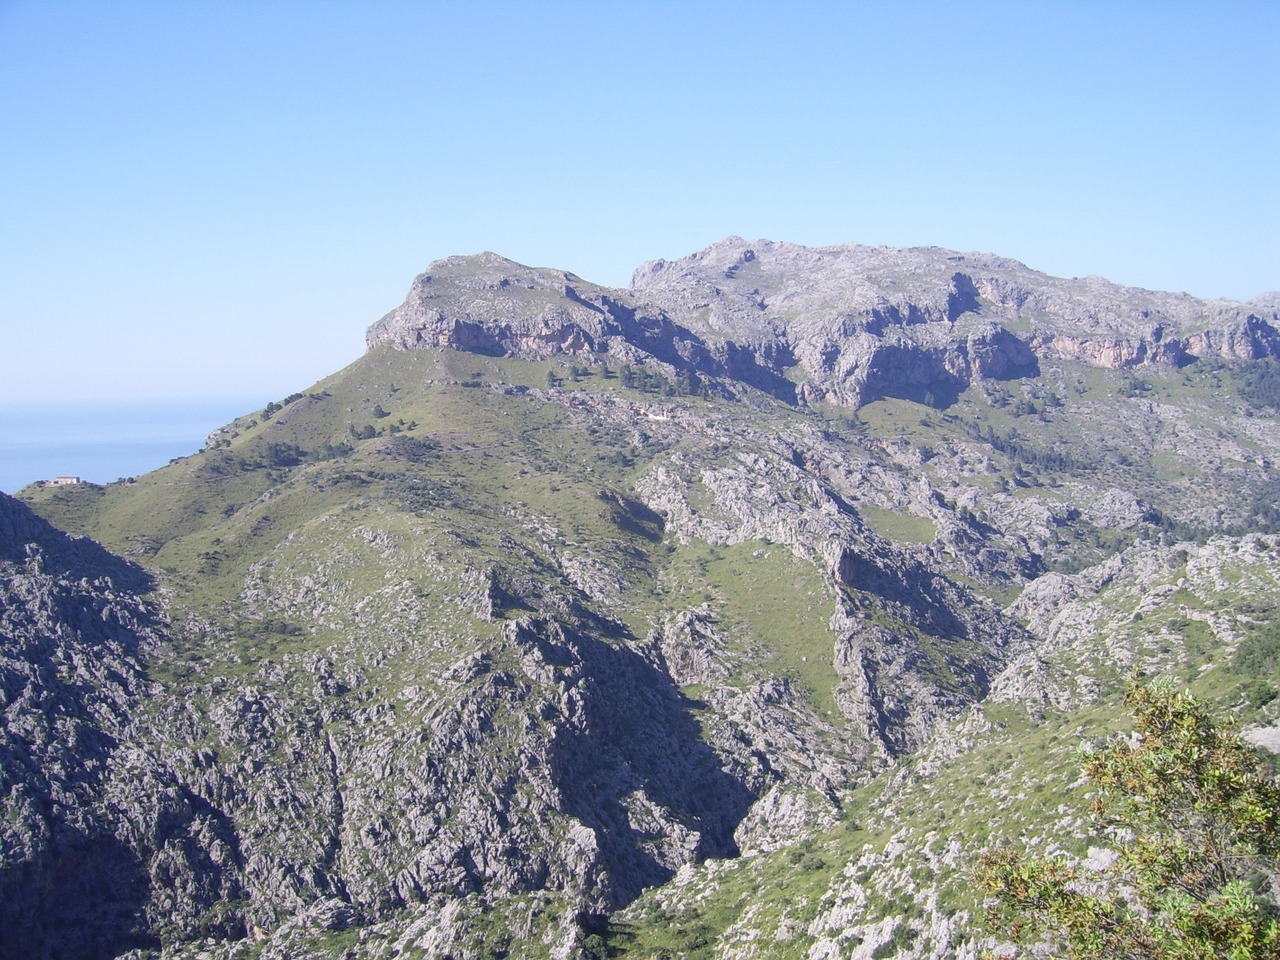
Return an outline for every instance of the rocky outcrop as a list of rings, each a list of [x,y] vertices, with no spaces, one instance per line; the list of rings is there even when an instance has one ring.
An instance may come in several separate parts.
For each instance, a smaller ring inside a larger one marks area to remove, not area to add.
[[[416,278],[405,303],[370,327],[365,340],[370,348],[385,343],[404,349],[445,347],[482,354],[512,354],[534,358],[604,352],[626,355],[630,341],[651,346],[656,354],[689,351],[694,339],[681,333],[659,312],[646,315],[612,297],[612,292],[585,282],[570,273],[526,267],[488,252],[471,257],[455,257],[433,263],[428,272]]]
[[[803,395],[856,406],[885,395],[940,401],[973,381],[1035,375],[1039,358],[1070,358],[1101,366],[1184,365],[1203,355],[1242,360],[1280,355],[1280,315],[1273,297],[1241,304],[1121,287],[1096,277],[1079,280],[1054,279],[1009,259],[933,248],[900,249],[852,245],[820,248],[729,238],[679,261],[652,261],[636,270],[631,291],[660,305],[675,320],[704,335],[714,331],[745,344],[784,343],[799,369]]]
[[[833,667],[840,678],[836,699],[864,742],[863,763],[872,755],[900,756],[924,744],[936,719],[984,696],[991,678],[1013,652],[1027,645],[1029,637],[964,588],[926,568],[919,560],[875,535],[829,486],[792,461],[785,446],[762,438],[755,451],[732,464],[704,468],[675,457],[636,485],[651,507],[665,516],[668,530],[680,538],[722,544],[760,541],[788,546],[796,555],[821,567],[832,586]],[[667,661],[682,665],[682,682],[701,682],[702,664],[713,662],[705,652],[705,630],[703,643],[688,643]],[[688,491],[697,487],[709,492],[714,508],[697,509],[689,502]],[[692,623],[687,629],[691,638],[699,636]]]
[[[149,582],[146,574],[90,541],[68,538],[7,496],[0,495],[0,636],[0,914],[0,957],[111,957],[126,947],[155,943],[158,928],[242,934],[233,921],[225,925],[209,914],[221,901],[236,899],[236,843],[223,819],[198,800],[148,743],[138,705],[158,690],[142,666],[142,656],[165,643],[166,627],[156,608],[119,584]]]
[[[558,355],[590,359],[601,357],[619,364],[654,362],[674,374],[682,371],[739,381],[768,390],[790,390],[790,385],[775,371],[760,364],[754,354],[726,341],[708,341],[675,324],[662,310],[625,292],[599,287],[566,272],[526,267],[488,252],[471,257],[453,257],[432,264],[429,271],[416,278],[405,303],[370,327],[365,338],[369,349],[385,344],[400,349],[431,349],[444,347],[486,355],[513,355],[537,360]]]
[[[370,328],[366,343],[407,349],[447,347],[486,355],[610,357],[621,363],[655,361],[708,378],[745,383],[792,401],[827,401],[854,407],[887,396],[945,405],[972,382],[1035,376],[1041,359],[1075,359],[1108,369],[1187,364],[1202,356],[1248,361],[1280,354],[1280,306],[1266,297],[1244,304],[1120,287],[1099,278],[1064,280],[1043,275],[1009,259],[930,248],[898,249],[852,245],[820,248],[729,238],[679,261],[652,261],[637,269],[629,291],[603,289],[562,271],[528,268],[489,253],[439,261],[415,281],[405,302]]]

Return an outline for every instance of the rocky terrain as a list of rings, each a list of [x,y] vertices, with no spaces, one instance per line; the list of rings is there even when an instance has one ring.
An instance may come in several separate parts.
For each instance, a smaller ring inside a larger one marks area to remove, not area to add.
[[[964,870],[992,838],[1016,833],[1082,855],[1106,840],[1091,833],[1069,747],[1117,728],[1117,690],[1136,669],[1171,676],[1219,702],[1265,740],[1279,705],[1271,637],[1280,590],[1280,298],[1271,293],[1242,305],[1043,276],[1011,260],[935,249],[820,248],[728,239],[684,260],[645,264],[625,291],[487,254],[438,261],[414,282],[405,303],[369,328],[367,354],[334,376],[215,431],[203,450],[134,482],[27,490],[0,501],[0,753],[6,812],[0,836],[0,957],[942,957],[975,955],[982,936]]]
[[[653,261],[636,270],[630,291],[604,290],[565,272],[527,268],[490,254],[442,261],[416,280],[406,302],[369,329],[368,345],[448,347],[482,353],[538,356],[607,354],[624,359],[651,359],[709,376],[729,378],[810,403],[823,400],[856,406],[889,396],[933,402],[951,397],[977,380],[1005,380],[1037,376],[1041,360],[1073,359],[1104,368],[1181,367],[1207,356],[1242,361],[1280,356],[1280,294],[1267,294],[1245,304],[1120,287],[1097,277],[1069,281],[1048,277],[1009,259],[937,249],[898,249],[849,246],[821,248],[730,238],[677,262]]]

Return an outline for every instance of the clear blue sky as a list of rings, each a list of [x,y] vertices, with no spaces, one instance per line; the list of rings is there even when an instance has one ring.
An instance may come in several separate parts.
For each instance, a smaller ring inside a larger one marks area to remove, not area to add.
[[[569,2],[516,3],[0,0],[0,399],[287,395],[360,356],[366,326],[401,300],[413,277],[438,257],[489,249],[525,263],[565,268],[596,282],[622,286],[643,260],[686,255],[727,234],[818,244],[936,245],[1001,253],[1058,276],[1100,274],[1125,284],[1244,299],[1280,285],[1280,2],[871,3]]]

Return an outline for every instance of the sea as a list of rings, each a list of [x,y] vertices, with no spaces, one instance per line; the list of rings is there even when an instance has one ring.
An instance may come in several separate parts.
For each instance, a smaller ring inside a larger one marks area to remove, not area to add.
[[[201,450],[208,433],[238,417],[263,408],[265,399],[240,397],[128,400],[0,404],[0,491],[11,494],[32,483],[60,476],[77,476],[85,481],[102,484],[141,475]]]

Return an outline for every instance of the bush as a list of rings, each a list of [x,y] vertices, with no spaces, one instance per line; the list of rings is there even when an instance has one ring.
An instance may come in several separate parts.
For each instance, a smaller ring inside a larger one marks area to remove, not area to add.
[[[986,919],[991,931],[1034,950],[1038,942],[1053,941],[1073,960],[1230,958],[1236,960],[1280,956],[1280,918],[1253,878],[1274,876],[1280,863],[1280,784],[1263,772],[1255,755],[1239,737],[1214,725],[1203,702],[1164,686],[1146,687],[1134,684],[1124,698],[1134,712],[1136,735],[1083,755],[1083,770],[1097,788],[1092,811],[1100,825],[1116,830],[1118,858],[1105,871],[1084,873],[1064,859],[1032,858],[1008,846],[985,852],[973,877],[978,887],[992,897]]]

